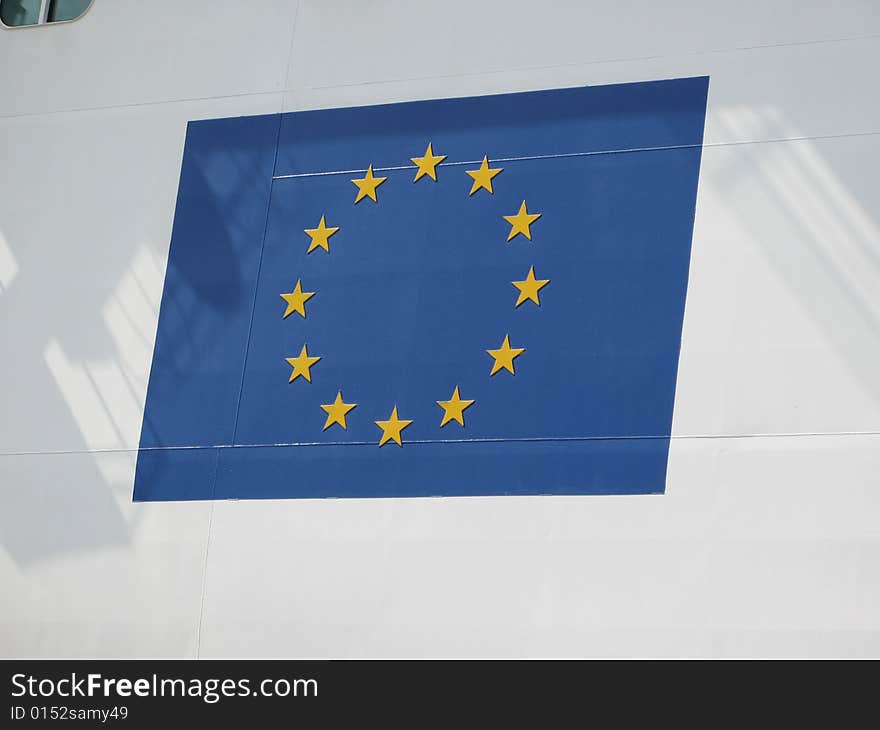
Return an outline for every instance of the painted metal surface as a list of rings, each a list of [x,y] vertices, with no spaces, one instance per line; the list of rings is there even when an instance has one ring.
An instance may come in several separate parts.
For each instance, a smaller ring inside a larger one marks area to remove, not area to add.
[[[880,193],[880,96],[872,94],[880,50],[877,3],[727,2],[636,3],[398,2],[156,2],[100,1],[77,22],[2,34],[0,98],[0,331],[4,355],[0,360],[0,654],[33,656],[485,656],[876,655],[880,650],[880,492],[880,324],[877,290]],[[355,500],[262,500],[131,503],[132,486],[188,121],[348,106],[711,75],[665,495]]]
[[[138,500],[209,498],[656,493],[664,489],[708,83],[704,78],[200,122],[190,125],[141,440],[135,495]],[[534,266],[553,278],[540,306],[517,307],[511,285]],[[422,149],[427,139],[447,156],[437,167],[438,180],[414,184],[414,165],[395,164]],[[437,402],[460,386],[475,404],[459,429],[442,426]],[[377,426],[396,407],[408,422],[402,452],[380,451]],[[308,316],[287,318],[280,296],[295,280],[304,280],[313,295]],[[325,429],[323,408],[342,390],[358,404],[346,428]],[[467,195],[474,181],[465,175],[487,148],[497,169],[493,191]],[[383,176],[368,189],[373,201],[350,184],[366,160]],[[336,230],[316,242],[306,234],[327,216]],[[517,351],[502,362],[495,346],[512,338]],[[525,198],[539,214],[528,216]]]

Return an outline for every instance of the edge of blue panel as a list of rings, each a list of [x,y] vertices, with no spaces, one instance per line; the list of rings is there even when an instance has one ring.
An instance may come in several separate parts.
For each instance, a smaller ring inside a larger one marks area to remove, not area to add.
[[[134,501],[168,500],[169,494],[161,486],[169,469],[182,471],[173,481],[182,486],[171,499],[211,499],[213,492],[216,455],[213,449],[172,450],[168,447],[202,447],[232,443],[245,360],[280,126],[280,114],[191,121],[187,126],[173,226],[139,446],[133,494]]]
[[[609,484],[607,473],[580,485],[536,486],[537,476],[525,465],[522,480],[515,484],[485,485],[479,490],[435,482],[423,484],[404,494],[394,492],[361,494],[351,487],[313,484],[293,495],[276,480],[260,491],[243,496],[229,481],[240,469],[240,460],[247,452],[271,467],[273,447],[232,446],[273,178],[279,165],[279,141],[284,125],[298,117],[342,111],[331,109],[188,122],[168,260],[137,459],[133,496],[134,502],[224,499],[332,498],[474,496],[583,496],[664,494],[672,420],[667,435],[618,439],[615,435],[593,439],[591,448],[613,449],[617,442],[639,443],[647,458],[662,460],[662,484]],[[674,79],[363,106],[355,108],[375,110],[436,103],[572,93],[586,89],[606,91],[616,87],[683,82],[697,84],[704,117],[694,144],[701,159],[710,76]],[[695,220],[699,175],[689,213]],[[683,323],[687,286],[681,305],[679,332]],[[693,241],[693,228],[688,243],[689,260]],[[681,346],[675,365],[676,385]]]

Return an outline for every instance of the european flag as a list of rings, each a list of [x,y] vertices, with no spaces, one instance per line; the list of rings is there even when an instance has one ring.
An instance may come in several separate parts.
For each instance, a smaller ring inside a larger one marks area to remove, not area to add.
[[[709,81],[707,77],[191,122],[188,126],[170,251],[138,456],[135,500],[466,495],[662,493],[664,489]]]

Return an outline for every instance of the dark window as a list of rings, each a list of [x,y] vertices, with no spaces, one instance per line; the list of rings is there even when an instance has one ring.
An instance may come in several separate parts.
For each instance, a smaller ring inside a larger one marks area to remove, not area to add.
[[[84,13],[93,0],[49,0],[49,4],[47,16],[47,22],[53,22],[70,20],[74,20]]]
[[[40,18],[41,4],[41,0],[0,0],[0,19],[5,26],[12,26],[31,25],[39,22]]]
[[[93,0],[0,0],[0,20],[4,26],[11,27],[33,25],[74,20],[81,16],[89,7]]]

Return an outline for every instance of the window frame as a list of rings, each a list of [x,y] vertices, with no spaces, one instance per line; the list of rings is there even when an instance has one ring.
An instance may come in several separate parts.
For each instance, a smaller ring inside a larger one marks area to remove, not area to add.
[[[75,22],[84,17],[92,8],[96,0],[90,0],[88,4],[81,14],[74,18],[66,20],[52,21],[47,21],[50,5],[53,0],[40,0],[40,8],[37,22],[33,23],[12,26],[4,24],[0,18],[0,28],[8,30],[16,30],[49,26],[60,25]]]

